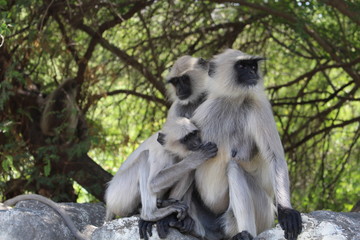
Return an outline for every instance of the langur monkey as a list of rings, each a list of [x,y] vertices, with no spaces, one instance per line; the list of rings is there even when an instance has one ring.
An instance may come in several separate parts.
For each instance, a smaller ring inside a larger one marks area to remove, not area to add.
[[[42,133],[47,136],[58,137],[61,143],[68,143],[72,141],[75,135],[79,120],[80,115],[80,111],[76,102],[76,98],[78,86],[77,79],[68,79],[58,86],[46,99],[45,106],[41,116],[40,125]]]
[[[272,200],[275,198],[279,222],[285,233],[285,238],[291,240],[296,239],[302,228],[300,213],[292,208],[290,201],[289,181],[288,170],[284,155],[283,147],[276,126],[270,104],[264,92],[263,81],[257,64],[264,58],[249,55],[237,50],[229,49],[213,58],[210,63],[210,75],[207,100],[197,108],[191,120],[201,131],[201,137],[203,141],[216,143],[218,147],[218,152],[217,156],[206,161],[196,169],[195,176],[196,189],[203,203],[215,214],[221,214],[220,220],[226,238],[237,240],[251,239],[259,233],[271,227],[273,223],[276,210]]]
[[[149,153],[148,160],[144,162],[143,169],[140,170],[140,186],[141,202],[142,206],[141,211],[141,220],[139,225],[140,237],[147,239],[147,232],[151,237],[151,226],[156,221],[161,220],[175,212],[178,220],[185,220],[178,227],[182,232],[191,233],[194,235],[200,236],[191,218],[187,218],[189,204],[191,200],[192,189],[192,185],[194,178],[193,174],[195,169],[206,160],[215,156],[217,152],[217,146],[210,142],[204,144],[201,140],[198,128],[194,125],[186,118],[177,118],[165,123],[162,129],[158,134],[157,141],[160,143],[158,149],[150,148]],[[160,237],[165,237],[166,233],[166,226],[162,226],[164,233],[159,232],[159,226],[157,226]],[[165,225],[170,222],[177,223],[171,217],[170,220],[165,220]],[[144,169],[150,169],[149,171]],[[179,201],[184,200],[185,202]]]
[[[151,224],[147,223],[157,221],[174,213],[178,214],[176,219],[183,220],[187,215],[188,206],[180,200],[190,188],[193,178],[183,176],[195,169],[206,160],[215,156],[217,152],[216,144],[210,143],[203,144],[201,140],[198,128],[194,125],[186,118],[177,118],[165,123],[163,128],[157,138],[157,144],[153,144],[149,150],[143,151],[134,166],[121,173],[125,176],[122,184],[129,186],[128,190],[132,192],[125,192],[123,196],[117,196],[123,201],[121,207],[115,214],[122,216],[127,216],[137,211],[141,205],[141,211],[140,216],[143,221],[139,227],[141,238],[147,239],[147,231],[151,236]],[[160,199],[171,199],[162,201]],[[171,200],[176,198],[176,201]]]
[[[182,117],[191,118],[195,110],[206,98],[207,92],[206,88],[207,84],[206,83],[208,72],[209,66],[207,61],[201,58],[197,58],[189,56],[181,56],[175,63],[172,67],[170,72],[166,79],[168,84],[168,92],[169,98],[173,103],[169,111],[167,116],[167,120],[173,117]]]
[[[4,202],[4,205],[9,206],[13,206],[17,203],[21,201],[29,200],[38,201],[48,206],[58,213],[64,221],[66,225],[74,236],[79,240],[89,240],[89,238],[79,231],[76,227],[74,223],[65,210],[61,208],[58,204],[51,200],[47,198],[37,194],[25,194],[23,195],[19,195],[13,198],[9,199]]]
[[[177,117],[185,117],[190,118],[195,110],[206,98],[206,81],[208,73],[208,62],[203,59],[189,56],[182,56],[176,61],[167,77],[169,98],[174,102],[168,112],[167,122],[169,122]],[[137,184],[139,176],[138,168],[140,161],[147,158],[149,154],[148,151],[154,147],[153,151],[157,151],[160,147],[161,153],[163,150],[157,141],[158,134],[154,134],[142,143],[126,160],[121,166],[116,174],[109,183],[105,196],[105,200],[107,209],[106,217],[106,221],[111,220],[115,214],[124,217],[133,214],[139,207],[140,196],[137,191],[138,187]]]

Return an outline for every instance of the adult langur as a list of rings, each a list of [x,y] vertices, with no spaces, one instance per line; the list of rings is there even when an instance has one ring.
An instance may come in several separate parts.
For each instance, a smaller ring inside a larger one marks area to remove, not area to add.
[[[74,138],[81,114],[76,102],[76,98],[78,86],[78,83],[76,79],[68,79],[61,84],[46,98],[45,103],[40,122],[40,126],[43,134],[47,136],[56,137],[62,143],[67,143],[71,142]]]
[[[259,233],[271,227],[274,221],[274,216],[277,209],[279,223],[285,232],[285,237],[290,240],[297,238],[301,231],[301,218],[300,213],[292,208],[290,201],[289,181],[288,170],[284,155],[283,147],[276,126],[270,104],[264,91],[263,81],[258,64],[263,58],[249,55],[237,50],[229,49],[214,57],[210,64],[210,76],[207,100],[197,108],[191,120],[201,131],[202,140],[206,142],[215,142],[219,148],[217,156],[205,162],[196,169],[195,177],[196,189],[202,202],[215,214],[221,215],[220,221],[226,238],[237,239],[251,239]],[[273,203],[275,197],[276,209]]]

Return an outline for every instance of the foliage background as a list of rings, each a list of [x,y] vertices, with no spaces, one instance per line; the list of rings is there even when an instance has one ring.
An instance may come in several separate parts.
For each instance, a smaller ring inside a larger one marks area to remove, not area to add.
[[[4,38],[4,43],[0,50],[0,195],[3,200],[21,193],[36,192],[60,201],[93,201],[102,200],[104,186],[128,155],[145,139],[162,126],[169,104],[166,100],[166,88],[164,80],[169,68],[178,57],[187,54],[208,59],[227,48],[239,49],[245,52],[264,56],[268,59],[263,66],[265,82],[286,153],[292,185],[292,202],[295,207],[306,212],[318,209],[330,209],[336,211],[348,211],[359,200],[360,180],[359,166],[360,152],[360,100],[359,87],[360,3],[355,0],[298,0],[294,1],[258,0],[217,0],[213,1],[145,0],[118,1],[86,0],[36,0],[32,1],[16,0],[0,1],[0,33]],[[89,129],[90,151],[81,142],[66,150],[66,157],[51,144],[42,138],[37,125],[41,110],[41,102],[62,80],[76,77],[82,87],[77,101],[85,116]]]

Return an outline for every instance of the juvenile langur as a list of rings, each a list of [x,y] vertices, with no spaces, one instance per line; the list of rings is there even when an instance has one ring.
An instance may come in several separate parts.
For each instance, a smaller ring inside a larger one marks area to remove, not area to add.
[[[192,218],[185,218],[187,215],[188,206],[191,200],[192,186],[194,178],[194,170],[201,164],[208,159],[216,155],[217,151],[216,145],[210,142],[203,144],[200,137],[199,130],[186,118],[178,118],[168,122],[167,121],[159,134],[157,141],[161,144],[162,148],[155,151],[150,148],[148,161],[146,162],[149,172],[142,171],[140,178],[140,187],[142,208],[141,211],[141,219],[139,228],[141,237],[147,238],[147,233],[151,234],[151,226],[154,222],[162,219],[171,215],[173,211],[166,210],[179,206],[183,209],[177,215],[177,219],[170,219],[164,223],[177,224],[173,226],[184,232],[198,236],[202,235],[194,224]],[[166,226],[162,226],[162,230],[157,226],[158,232],[160,237],[166,237]],[[183,222],[176,220],[184,220]],[[157,222],[157,225],[162,224]],[[178,200],[185,200],[183,202]]]
[[[263,81],[258,68],[258,62],[264,59],[259,57],[248,55],[240,51],[229,49],[215,57],[211,62],[208,97],[206,101],[198,107],[191,120],[201,131],[202,140],[216,143],[219,149],[217,156],[205,162],[196,169],[195,176],[196,188],[204,204],[215,214],[222,214],[220,220],[223,226],[225,237],[238,240],[251,239],[259,233],[271,227],[274,221],[275,209],[272,201],[275,197],[279,223],[285,232],[285,238],[291,240],[296,239],[302,228],[300,213],[292,208],[290,201],[289,180],[287,165],[285,160],[283,148],[276,126],[270,104],[264,92]]]
[[[189,56],[181,56],[174,64],[169,74],[166,78],[169,86],[168,90],[169,96],[173,103],[168,113],[167,122],[177,117],[191,117],[194,111],[205,99],[206,95],[205,82],[207,78],[208,70],[208,62],[200,58],[196,58]],[[123,217],[131,215],[137,210],[140,197],[135,189],[137,189],[137,183],[139,176],[138,167],[140,160],[148,158],[148,150],[153,148],[154,152],[160,147],[157,141],[158,134],[154,134],[142,143],[126,160],[121,166],[116,174],[110,182],[106,191],[105,198],[107,208],[106,221],[111,220],[115,214]],[[138,202],[133,200],[138,198]]]
[[[60,85],[46,98],[45,102],[45,106],[41,117],[40,126],[43,134],[51,137],[57,136],[62,143],[66,143],[71,142],[75,135],[80,115],[80,111],[76,103],[76,98],[78,86],[76,79],[68,79]]]
[[[191,183],[188,178],[184,178],[184,175],[192,171],[203,162],[216,155],[217,151],[216,145],[212,143],[203,144],[199,135],[198,129],[186,118],[178,118],[166,123],[161,131],[158,135],[157,144],[153,144],[149,150],[143,151],[140,155],[140,159],[135,163],[134,168],[128,169],[120,173],[127,177],[129,173],[133,175],[127,178],[123,178],[125,185],[132,187],[127,189],[132,192],[123,193],[128,197],[122,196],[118,197],[126,200],[116,214],[122,216],[127,216],[137,211],[141,202],[141,210],[140,217],[146,225],[140,224],[140,237],[147,239],[147,232],[151,235],[151,224],[148,222],[155,222],[176,212],[178,221],[186,218],[188,206],[180,201],[173,201],[170,205],[166,201],[158,203],[157,199],[168,198],[172,199],[175,198],[179,200],[183,197],[190,187]]]
[[[86,240],[90,239],[82,233],[77,229],[74,223],[65,210],[61,208],[58,204],[51,200],[47,198],[40,195],[34,194],[28,194],[24,195],[19,195],[13,198],[9,199],[4,202],[4,205],[9,206],[13,206],[17,203],[21,201],[30,200],[38,201],[48,206],[58,213],[64,221],[66,225],[74,236],[79,240]]]

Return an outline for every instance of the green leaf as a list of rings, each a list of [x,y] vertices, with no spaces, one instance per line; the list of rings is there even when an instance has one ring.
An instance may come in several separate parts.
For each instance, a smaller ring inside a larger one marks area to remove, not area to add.
[[[10,170],[10,168],[13,164],[13,160],[12,156],[6,156],[4,160],[3,160],[1,164],[3,169],[4,169],[5,172],[9,172]]]
[[[44,174],[46,177],[50,175],[51,167],[51,161],[47,158],[45,161],[46,163],[44,167]]]

